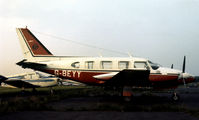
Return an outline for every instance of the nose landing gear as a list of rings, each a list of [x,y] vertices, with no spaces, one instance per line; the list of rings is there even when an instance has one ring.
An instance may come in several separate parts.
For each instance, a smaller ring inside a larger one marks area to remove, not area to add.
[[[171,98],[174,102],[176,102],[180,100],[180,99],[179,95],[175,92],[174,92]]]

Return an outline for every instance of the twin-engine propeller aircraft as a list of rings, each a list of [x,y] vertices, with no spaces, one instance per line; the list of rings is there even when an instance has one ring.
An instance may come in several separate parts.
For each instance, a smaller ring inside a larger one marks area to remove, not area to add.
[[[33,91],[35,91],[35,88],[42,87],[50,87],[50,88],[57,85],[60,79],[56,77],[52,76],[45,76],[36,72],[31,72],[33,73],[16,74],[18,75],[9,76],[5,77],[4,76],[0,76],[1,87],[5,87],[18,88],[22,88],[23,91],[26,88],[33,88]],[[52,88],[51,91],[52,93]]]
[[[162,89],[175,88],[180,85],[186,84],[194,81],[194,77],[191,75],[185,72],[185,59],[184,57],[183,71],[162,67],[158,64],[154,63],[149,60],[141,58],[131,57],[126,58],[116,57],[93,57],[71,56],[54,56],[27,28],[16,28],[17,32],[23,51],[24,59],[16,64],[25,68],[29,68],[40,71],[52,74],[60,78],[69,79],[87,84],[88,85],[94,85],[121,88],[123,89],[123,96],[131,96],[131,92],[130,88],[134,87],[141,88],[145,87],[155,89]],[[178,101],[178,97],[174,91],[174,99]]]

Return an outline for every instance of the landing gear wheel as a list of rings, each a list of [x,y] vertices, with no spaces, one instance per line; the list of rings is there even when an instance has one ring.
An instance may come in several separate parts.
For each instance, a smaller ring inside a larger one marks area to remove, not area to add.
[[[177,93],[173,93],[172,98],[173,101],[175,102],[179,101],[180,98],[178,94],[177,96]]]
[[[131,96],[123,96],[123,100],[126,102],[130,102],[132,100]]]

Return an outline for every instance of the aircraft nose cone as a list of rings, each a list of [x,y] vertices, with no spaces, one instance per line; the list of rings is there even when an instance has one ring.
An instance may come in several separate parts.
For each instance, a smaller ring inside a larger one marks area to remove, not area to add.
[[[195,78],[190,74],[186,73],[182,73],[179,78],[180,83],[181,82],[184,82],[185,80],[185,83],[191,83],[195,81]]]
[[[189,77],[185,79],[186,83],[191,83],[195,81],[195,78],[192,76]]]

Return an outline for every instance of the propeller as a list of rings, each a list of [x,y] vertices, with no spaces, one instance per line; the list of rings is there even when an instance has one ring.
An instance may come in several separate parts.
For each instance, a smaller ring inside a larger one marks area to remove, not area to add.
[[[184,56],[183,64],[182,71],[182,77],[184,85],[186,88],[186,83],[184,78],[183,73],[185,73],[186,60],[186,56]]]
[[[185,69],[186,61],[186,56],[184,56],[183,64],[182,73],[185,73]]]

